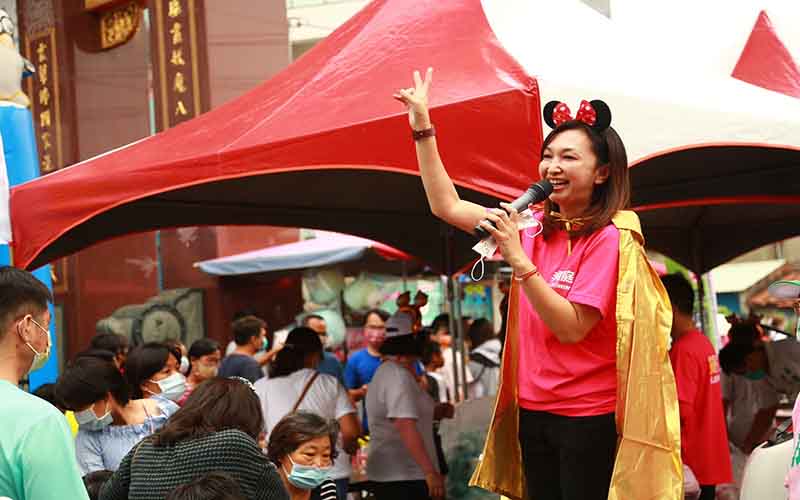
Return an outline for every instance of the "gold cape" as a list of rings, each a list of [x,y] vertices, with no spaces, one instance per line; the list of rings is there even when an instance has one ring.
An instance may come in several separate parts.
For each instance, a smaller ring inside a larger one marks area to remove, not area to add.
[[[612,220],[620,234],[619,268],[616,312],[617,330],[617,388],[616,421],[619,440],[608,500],[683,500],[683,480],[680,450],[680,422],[675,381],[668,354],[672,315],[669,299],[659,278],[648,261],[638,216],[633,211],[619,211]],[[499,387],[492,419],[481,459],[469,484],[518,500],[527,499],[518,434],[519,414],[517,391],[517,368],[519,343],[518,314],[519,286],[513,282],[510,292],[508,322]],[[530,499],[535,500],[535,492],[531,492]]]

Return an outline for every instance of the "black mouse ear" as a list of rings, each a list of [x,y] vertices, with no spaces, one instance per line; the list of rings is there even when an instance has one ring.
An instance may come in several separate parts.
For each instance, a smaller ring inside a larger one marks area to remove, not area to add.
[[[543,111],[543,118],[545,122],[551,129],[555,129],[556,125],[553,119],[553,113],[555,109],[560,103],[559,101],[550,101],[544,106]]]
[[[611,112],[609,107],[603,100],[592,100],[590,102],[596,114],[596,119],[595,123],[592,127],[599,131],[603,131],[609,127],[611,123]]]

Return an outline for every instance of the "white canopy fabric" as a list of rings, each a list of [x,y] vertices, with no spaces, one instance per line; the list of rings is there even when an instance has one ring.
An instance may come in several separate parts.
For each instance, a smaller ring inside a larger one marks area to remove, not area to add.
[[[692,72],[691,67],[676,67],[674,52],[670,57],[664,46],[652,37],[632,38],[631,33],[577,0],[548,1],[544,0],[484,0],[483,4],[489,23],[504,47],[538,81],[542,105],[551,100],[563,101],[575,112],[581,99],[603,99],[612,109],[612,125],[624,140],[631,165],[651,156],[671,150],[706,144],[750,144],[783,146],[800,149],[800,100],[756,87],[716,72]],[[738,24],[744,31],[743,46],[752,26],[753,18],[750,26]],[[680,38],[682,29],[674,25],[672,37]]]

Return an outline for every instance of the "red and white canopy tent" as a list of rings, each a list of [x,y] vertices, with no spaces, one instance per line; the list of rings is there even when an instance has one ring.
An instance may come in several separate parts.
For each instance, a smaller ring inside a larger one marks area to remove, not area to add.
[[[627,145],[633,169],[635,203],[653,208],[672,203],[689,207],[708,199],[763,201],[787,209],[783,214],[800,214],[800,180],[790,175],[800,162],[800,101],[729,78],[694,78],[649,59],[635,59],[632,47],[647,41],[623,39],[606,18],[577,2],[451,0],[447,1],[375,0],[301,59],[268,82],[237,99],[183,125],[15,188],[11,198],[15,264],[31,268],[105,239],[137,231],[197,224],[274,224],[336,230],[381,241],[418,256],[441,271],[450,272],[472,259],[470,235],[456,234],[448,256],[441,242],[442,225],[430,215],[418,175],[405,112],[389,97],[396,88],[409,85],[411,70],[435,67],[432,107],[442,156],[463,197],[485,204],[515,197],[534,180],[543,130],[539,109],[550,99],[563,100],[574,108],[581,98],[602,98],[614,112],[613,124]],[[666,221],[650,216],[661,211],[642,211],[648,243],[699,271],[764,243],[798,232],[786,223],[728,242],[722,253],[684,238],[686,227],[669,214]]]

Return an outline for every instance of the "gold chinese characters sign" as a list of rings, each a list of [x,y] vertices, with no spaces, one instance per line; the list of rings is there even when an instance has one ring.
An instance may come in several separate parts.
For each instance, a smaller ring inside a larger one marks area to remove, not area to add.
[[[199,74],[198,39],[198,6],[196,0],[154,0],[156,38],[158,73],[158,110],[156,119],[159,130],[164,130],[201,114],[202,108]]]
[[[100,43],[102,49],[109,49],[125,43],[131,39],[135,35],[138,30],[142,16],[142,9],[136,0],[128,3],[108,11],[104,12],[100,15]]]
[[[31,100],[31,109],[37,141],[41,173],[46,174],[63,166],[61,127],[61,116],[59,94],[58,69],[55,30],[51,28],[44,32],[27,38],[25,46],[25,54],[35,67],[36,72],[28,81],[28,94]]]

